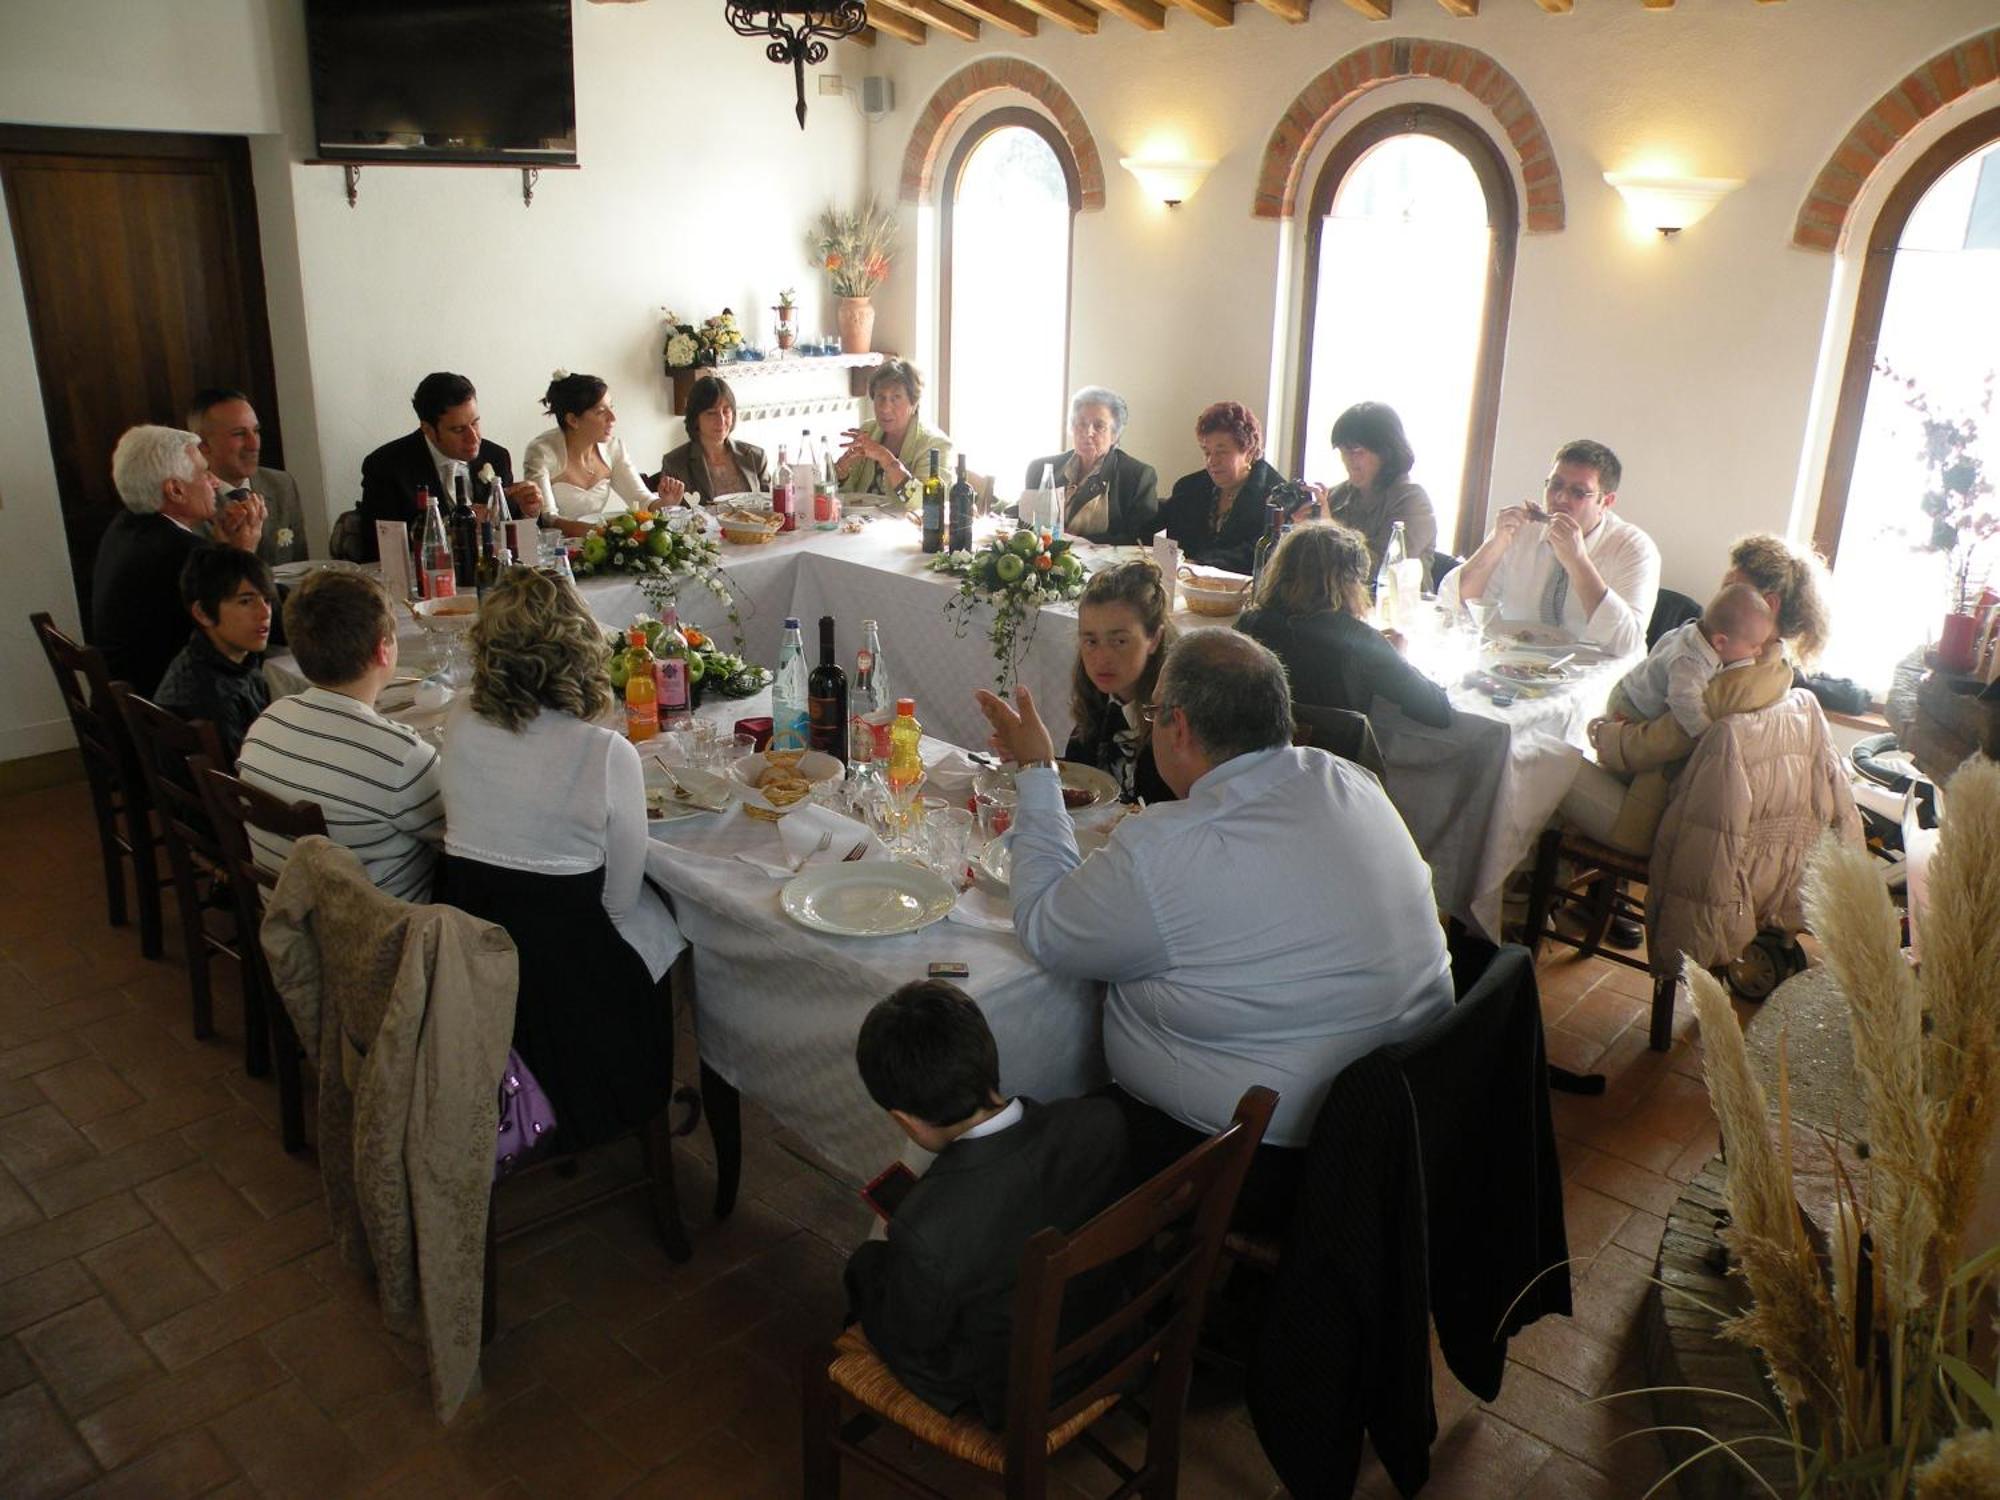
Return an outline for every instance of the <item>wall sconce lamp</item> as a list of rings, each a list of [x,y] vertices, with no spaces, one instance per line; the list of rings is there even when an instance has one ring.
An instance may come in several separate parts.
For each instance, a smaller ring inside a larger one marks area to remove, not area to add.
[[[1705,217],[1721,199],[1742,185],[1742,179],[1683,178],[1624,173],[1605,173],[1604,180],[1619,192],[1633,221],[1645,229],[1656,230],[1664,237],[1671,237]]]
[[[1176,208],[1196,191],[1216,163],[1204,161],[1124,158],[1119,163],[1135,177],[1150,195],[1157,198],[1169,208]]]

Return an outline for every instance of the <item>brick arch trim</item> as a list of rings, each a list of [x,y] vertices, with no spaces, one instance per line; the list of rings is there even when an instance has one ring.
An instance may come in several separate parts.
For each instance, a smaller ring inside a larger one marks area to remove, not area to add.
[[[1253,218],[1282,220],[1294,217],[1302,174],[1313,147],[1338,117],[1372,89],[1407,79],[1429,78],[1445,82],[1471,95],[1489,110],[1504,131],[1518,161],[1526,189],[1524,227],[1531,232],[1555,232],[1565,228],[1566,211],[1560,168],[1540,117],[1515,79],[1493,58],[1477,49],[1435,39],[1397,38],[1355,49],[1318,75],[1298,94],[1266,143],[1253,208]]]
[[[1018,58],[990,57],[973,62],[945,79],[937,88],[915,124],[903,158],[899,189],[903,202],[933,202],[943,146],[954,125],[980,100],[1001,90],[1025,94],[1048,112],[1071,151],[1077,168],[1081,211],[1102,210],[1105,200],[1105,180],[1102,159],[1094,139],[1073,99],[1050,74],[1033,64]]]
[[[1995,28],[1937,54],[1904,77],[1860,116],[1818,174],[1799,209],[1792,238],[1794,247],[1830,252],[1839,245],[1861,192],[1895,148],[1930,116],[1971,90],[1993,85],[2000,76],[2000,28]]]

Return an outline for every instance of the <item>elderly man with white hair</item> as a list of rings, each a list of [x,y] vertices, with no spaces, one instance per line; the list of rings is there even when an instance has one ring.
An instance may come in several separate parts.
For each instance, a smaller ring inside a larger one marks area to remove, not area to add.
[[[125,508],[114,518],[101,539],[94,564],[88,637],[105,655],[112,678],[125,680],[138,694],[150,696],[193,628],[179,591],[179,576],[189,554],[205,543],[195,528],[209,524],[215,541],[254,552],[260,542],[266,514],[263,502],[254,495],[216,515],[216,485],[194,432],[146,424],[126,430],[112,456],[112,479]]]
[[[1084,386],[1071,397],[1069,427],[1072,445],[1066,452],[1035,460],[1027,470],[1025,489],[1041,489],[1044,470],[1052,466],[1065,495],[1064,532],[1105,544],[1131,544],[1151,535],[1157,527],[1157,471],[1118,447],[1129,415],[1126,401],[1116,393],[1101,386]]]

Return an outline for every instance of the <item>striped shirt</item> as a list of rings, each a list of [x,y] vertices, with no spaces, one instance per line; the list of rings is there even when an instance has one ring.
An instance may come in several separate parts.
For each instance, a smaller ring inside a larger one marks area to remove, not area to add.
[[[355,852],[378,888],[403,900],[429,902],[435,862],[444,831],[444,806],[439,783],[437,751],[408,728],[387,719],[359,700],[317,686],[275,701],[250,727],[236,772],[247,783],[288,801],[307,800],[322,807],[331,840]],[[276,872],[289,854],[290,841],[249,829],[258,864]]]

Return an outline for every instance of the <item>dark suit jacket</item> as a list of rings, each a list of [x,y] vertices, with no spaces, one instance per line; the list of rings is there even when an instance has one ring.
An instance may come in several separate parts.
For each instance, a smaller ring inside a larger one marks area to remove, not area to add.
[[[1121,755],[1114,736],[1126,726],[1123,712],[1107,705],[1107,711],[1095,719],[1076,723],[1063,755],[1064,759],[1094,766],[1121,781]],[[1131,798],[1150,805],[1178,799],[1157,771],[1150,735],[1140,747],[1132,766]]]
[[[692,440],[664,453],[661,474],[678,479],[704,502],[714,501],[717,493],[698,445]],[[757,446],[728,439],[728,446],[746,481],[754,490],[768,490],[772,481],[769,457]]]
[[[1220,491],[1204,469],[1177,479],[1170,496],[1159,508],[1160,527],[1179,545],[1185,560],[1199,565],[1247,574],[1251,573],[1255,546],[1265,527],[1265,499],[1284,482],[1281,475],[1264,459],[1257,460],[1218,532],[1213,522]]]
[[[1116,1199],[1125,1173],[1125,1129],[1117,1106],[1107,1099],[1085,1098],[1044,1105],[1023,1098],[1024,1118],[998,1135],[954,1142],[938,1155],[889,1223],[887,1240],[867,1242],[854,1252],[844,1273],[849,1305],[884,1362],[914,1393],[948,1414],[973,1403],[989,1427],[1004,1425],[1013,1300],[1022,1246],[1045,1226],[1072,1232]]]
[[[188,554],[204,544],[198,537],[166,516],[119,511],[101,538],[93,570],[89,640],[104,653],[112,679],[126,681],[139,695],[151,697],[171,660],[188,641],[193,622],[180,600],[179,576]]]
[[[1080,533],[1090,540],[1110,544],[1132,544],[1152,536],[1157,526],[1157,471],[1115,446],[1106,456],[1093,480],[1101,476],[1108,488],[1109,525],[1102,533]],[[1059,477],[1073,456],[1073,449],[1035,461],[1028,466],[1023,488],[1033,489],[1039,486],[1044,466],[1053,465]],[[1073,531],[1065,517],[1065,533]],[[1073,510],[1077,499],[1072,494],[1070,504]]]
[[[367,560],[376,560],[377,550],[373,526],[376,521],[404,521],[415,533],[421,528],[422,516],[415,505],[418,488],[428,489],[445,506],[451,497],[440,493],[438,471],[421,428],[374,450],[362,462],[362,497],[358,508],[363,524],[363,543]],[[490,463],[504,488],[514,482],[511,456],[504,447],[484,439],[469,466],[474,485],[473,502],[480,503],[484,497],[478,490],[477,474]]]
[[[1452,709],[1445,690],[1411,666],[1378,630],[1342,610],[1290,617],[1272,609],[1257,609],[1242,615],[1237,627],[1271,649],[1287,668],[1294,702],[1368,713],[1375,696],[1387,698],[1417,722],[1444,728],[1452,722]]]

